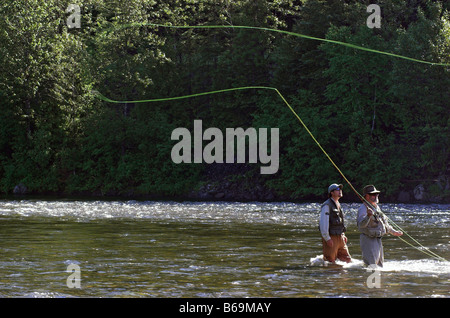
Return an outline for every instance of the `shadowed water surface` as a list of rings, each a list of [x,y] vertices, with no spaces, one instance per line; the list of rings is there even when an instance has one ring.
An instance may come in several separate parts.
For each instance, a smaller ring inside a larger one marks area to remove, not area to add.
[[[359,204],[343,204],[346,214],[350,252],[355,260],[352,264],[340,266],[324,266],[320,260],[321,242],[317,226],[320,203],[224,203],[108,201],[52,201],[28,200],[18,201],[2,200],[0,204],[0,246],[2,253],[0,264],[0,296],[9,297],[332,297],[450,297],[450,263],[433,259],[392,236],[383,238],[385,250],[385,267],[380,271],[381,288],[368,288],[366,281],[372,272],[365,269],[362,263],[355,220]],[[415,205],[383,204],[382,208],[388,216],[424,245],[446,259],[450,259],[450,205]],[[65,271],[70,264],[77,264],[81,271],[81,288],[69,288],[66,280],[72,274]]]

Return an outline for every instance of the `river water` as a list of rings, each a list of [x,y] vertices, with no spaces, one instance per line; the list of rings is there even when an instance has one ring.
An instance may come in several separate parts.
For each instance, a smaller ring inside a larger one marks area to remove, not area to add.
[[[391,235],[384,238],[385,266],[380,272],[371,272],[363,266],[355,221],[359,203],[343,204],[348,226],[349,251],[354,259],[353,263],[341,266],[322,264],[321,259],[321,242],[317,226],[320,203],[148,202],[130,201],[18,200],[0,200],[0,297],[450,297],[450,262],[435,260]],[[425,205],[381,204],[382,209],[388,216],[422,244],[446,259],[450,259],[450,205]],[[369,288],[369,279],[379,284]],[[67,269],[75,265],[75,272]]]

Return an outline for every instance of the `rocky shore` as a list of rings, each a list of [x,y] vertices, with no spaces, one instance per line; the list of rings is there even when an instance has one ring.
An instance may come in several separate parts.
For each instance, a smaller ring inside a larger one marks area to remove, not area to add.
[[[143,195],[136,195],[132,189],[127,193],[104,193],[99,191],[92,193],[76,193],[68,196],[94,197],[103,197],[148,199],[175,200],[218,201],[259,201],[263,202],[280,201],[321,201],[325,197],[296,197],[291,194],[280,194],[266,185],[269,177],[258,174],[250,165],[242,164],[229,165],[217,164],[212,164],[203,174],[201,183],[191,190],[186,193],[169,197],[158,197],[151,194]],[[383,202],[414,203],[450,203],[450,181],[448,177],[440,177],[436,179],[424,180],[414,180],[407,182],[410,186],[406,189],[399,190],[395,195],[383,195]],[[14,188],[12,192],[16,196],[38,195],[63,196],[67,196],[65,193],[38,193],[29,191],[25,184],[19,183]],[[352,202],[358,202],[359,198],[350,190],[345,192],[345,201]],[[420,181],[426,182],[417,183]]]

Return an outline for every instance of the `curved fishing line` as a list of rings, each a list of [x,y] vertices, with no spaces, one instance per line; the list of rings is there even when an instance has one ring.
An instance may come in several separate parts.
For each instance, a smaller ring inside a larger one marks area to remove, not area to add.
[[[444,258],[431,251],[429,248],[425,247],[419,243],[420,247],[418,247],[412,244],[400,236],[396,237],[398,238],[408,245],[418,250],[427,255],[440,261],[444,261],[446,262],[448,261]],[[412,237],[407,234],[411,239]],[[414,238],[413,240],[415,241]]]
[[[376,208],[358,192],[337,165],[318,141],[300,117],[277,88],[264,86],[247,86],[245,87],[241,87],[218,90],[187,95],[174,97],[161,98],[142,100],[118,101],[106,97],[97,91],[93,91],[96,97],[104,101],[111,103],[144,103],[159,102],[179,100],[209,95],[242,90],[259,89],[275,91],[295,116],[313,140],[347,183],[360,199],[376,211]],[[435,259],[446,261],[445,259],[424,246],[410,235],[386,215],[386,217],[395,227],[401,231],[420,247],[415,246],[399,236],[397,237],[410,246]]]
[[[120,101],[112,100],[104,96],[97,91],[93,91],[98,98],[107,102],[114,103],[133,103],[156,102],[179,100],[184,99],[208,95],[228,92],[240,90],[255,89],[262,89],[275,91],[299,121],[317,145],[355,193],[361,200],[376,211],[376,208],[358,192],[317,140],[306,125],[280,92],[277,88],[264,86],[248,86],[205,92],[182,96],[144,100],[124,101]],[[251,29],[281,33],[304,38],[341,45],[356,49],[390,56],[424,64],[444,66],[450,66],[450,64],[442,63],[435,63],[386,52],[371,49],[344,42],[314,37],[288,31],[274,29],[262,27],[244,26],[220,26],[216,25],[202,26],[178,26],[148,23],[134,23],[115,26],[100,33],[105,33],[114,30],[131,27],[148,26],[171,28],[206,29],[234,28],[235,29]],[[415,246],[399,236],[398,238],[413,247],[427,255],[437,259],[446,261],[445,259],[424,246],[405,231],[385,214],[386,218],[398,229],[401,231],[420,247]]]
[[[171,101],[185,99],[202,96],[223,93],[241,90],[257,89],[276,90],[276,88],[263,86],[248,86],[244,87],[241,87],[225,89],[206,92],[199,93],[188,95],[174,97],[162,98],[144,100],[122,101],[112,100],[106,97],[99,92],[95,90],[92,91],[96,97],[104,101],[112,103],[138,103]]]
[[[413,237],[404,230],[397,224],[392,220],[388,218],[389,221],[396,229],[401,231],[409,238],[415,243],[420,247],[418,247],[413,245],[400,236],[398,236],[398,238],[407,244],[428,255],[438,260],[444,261],[448,261],[446,259],[442,257],[423,245]]]
[[[437,63],[413,58],[393,53],[381,51],[345,42],[334,40],[316,37],[294,32],[270,28],[264,27],[233,25],[193,25],[195,26],[187,25],[183,26],[175,25],[168,25],[144,22],[142,23],[133,23],[114,26],[109,28],[99,33],[101,34],[121,29],[132,27],[150,26],[157,27],[181,29],[247,29],[264,31],[275,32],[303,38],[318,41],[330,43],[368,52],[385,55],[393,57],[407,60],[419,63],[422,63],[435,66],[450,66],[450,63]]]

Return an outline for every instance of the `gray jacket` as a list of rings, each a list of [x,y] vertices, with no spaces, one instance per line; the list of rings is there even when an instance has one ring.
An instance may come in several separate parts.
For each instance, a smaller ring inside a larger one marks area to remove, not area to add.
[[[389,224],[387,218],[377,205],[375,213],[370,216],[367,215],[367,209],[368,211],[367,205],[363,204],[359,207],[358,212],[357,223],[359,231],[364,234],[368,236],[373,238],[377,237],[380,238],[388,233],[392,233],[394,230]]]

